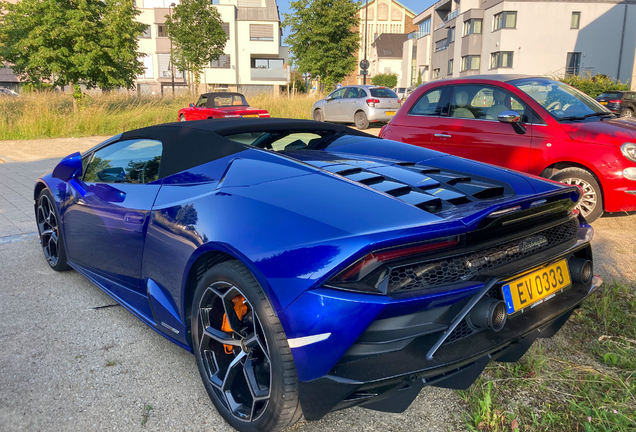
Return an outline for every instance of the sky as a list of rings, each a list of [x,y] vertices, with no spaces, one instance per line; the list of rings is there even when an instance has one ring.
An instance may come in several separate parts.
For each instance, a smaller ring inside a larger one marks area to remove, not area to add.
[[[398,0],[401,4],[412,10],[416,15],[420,13],[433,4],[437,0]],[[276,0],[279,8],[280,15],[281,21],[285,18],[283,14],[291,12],[289,10],[291,0]],[[283,43],[285,46],[284,39],[288,34],[288,29],[283,29]],[[361,2],[364,4],[364,1]]]

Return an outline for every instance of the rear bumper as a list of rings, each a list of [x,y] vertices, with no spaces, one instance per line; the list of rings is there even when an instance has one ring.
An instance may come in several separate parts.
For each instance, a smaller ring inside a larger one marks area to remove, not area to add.
[[[575,309],[602,284],[602,280],[595,276],[588,285],[577,284],[558,297],[558,301],[547,302],[509,321],[501,332],[485,331],[450,344],[441,346],[431,359],[427,359],[433,338],[425,336],[419,338],[402,350],[339,364],[327,375],[309,382],[300,382],[300,398],[305,418],[317,421],[329,412],[356,406],[387,412],[402,412],[408,407],[425,385],[457,389],[467,389],[477,379],[483,370],[491,361],[516,362],[523,356],[537,338],[548,338],[553,336],[567,321]]]
[[[371,122],[388,122],[393,118],[395,114],[390,115],[385,113],[392,112],[396,113],[399,109],[399,107],[395,108],[379,108],[369,107],[367,114],[368,120]]]

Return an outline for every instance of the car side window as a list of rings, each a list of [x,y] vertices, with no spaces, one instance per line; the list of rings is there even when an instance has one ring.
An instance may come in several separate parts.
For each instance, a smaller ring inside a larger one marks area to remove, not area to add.
[[[342,88],[338,90],[337,90],[330,95],[331,99],[339,99],[343,98],[344,95],[347,89],[348,88]]]
[[[409,113],[413,115],[436,116],[445,115],[447,112],[448,98],[448,94],[450,94],[450,89],[446,87],[432,89],[420,97],[418,101],[414,104]]]
[[[204,107],[206,106],[207,98],[206,96],[201,96],[199,100],[195,106],[198,107]]]
[[[360,89],[358,88],[353,87],[349,89],[349,91],[346,96],[347,99],[356,98],[356,99],[360,97],[359,92],[360,94]]]
[[[137,139],[116,142],[95,152],[86,167],[83,179],[86,182],[109,183],[123,183],[144,184],[158,180],[162,151],[162,145],[160,141],[145,139]]]
[[[531,113],[527,106],[510,93],[500,88],[491,86],[477,85],[467,85],[465,86],[456,86],[451,103],[449,116],[455,118],[474,119],[498,121],[498,117],[502,112],[512,110],[517,111],[521,116],[522,122],[527,123],[531,122]]]
[[[360,89],[359,98],[364,98],[368,96],[366,91],[364,89]]]

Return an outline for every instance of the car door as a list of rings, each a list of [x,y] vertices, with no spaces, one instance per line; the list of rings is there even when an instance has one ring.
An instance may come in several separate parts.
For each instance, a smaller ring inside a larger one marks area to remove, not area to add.
[[[362,99],[362,94],[366,94],[363,89],[356,87],[349,87],[341,103],[341,115],[340,117],[342,121],[349,121],[353,122],[355,113],[359,108],[362,108],[361,103]]]
[[[492,85],[475,84],[477,85],[455,85],[448,116],[440,116],[434,131],[431,148],[454,155],[521,171],[528,171],[532,137],[531,110],[516,97],[499,87]],[[516,110],[521,116],[526,133],[519,133],[510,123],[503,123],[498,120],[498,115],[504,111]]]
[[[146,291],[141,280],[142,253],[152,206],[161,186],[158,176],[163,144],[159,141],[146,139],[134,139],[115,142],[99,149],[87,157],[83,177],[70,181],[71,200],[64,214],[65,239],[69,256],[72,261],[128,289],[143,295]],[[120,293],[124,298],[127,293]]]
[[[385,136],[389,139],[396,139],[403,142],[424,147],[430,147],[432,142],[432,137],[440,115],[445,115],[448,111],[448,105],[452,91],[452,87],[445,86],[434,88],[424,93],[412,106],[406,116],[402,116],[393,120],[392,123],[395,122],[395,135],[399,130],[399,136]]]
[[[324,109],[324,119],[327,121],[342,121],[341,103],[346,91],[348,90],[348,87],[344,87],[333,92],[325,98]]]
[[[202,95],[197,102],[190,112],[190,117],[186,120],[200,120],[208,118],[208,114],[206,106],[208,99],[206,95]]]

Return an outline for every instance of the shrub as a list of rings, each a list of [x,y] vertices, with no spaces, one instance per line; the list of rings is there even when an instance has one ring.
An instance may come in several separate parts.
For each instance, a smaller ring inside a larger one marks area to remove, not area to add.
[[[382,86],[390,88],[393,88],[397,86],[397,75],[393,73],[389,73],[387,74],[378,74],[373,77],[371,81],[373,85]]]
[[[561,81],[574,87],[580,90],[593,98],[596,97],[604,92],[613,91],[626,91],[630,90],[629,84],[611,80],[607,75],[599,74],[593,76],[588,72],[586,75],[578,76],[577,75],[567,76],[561,79]]]

